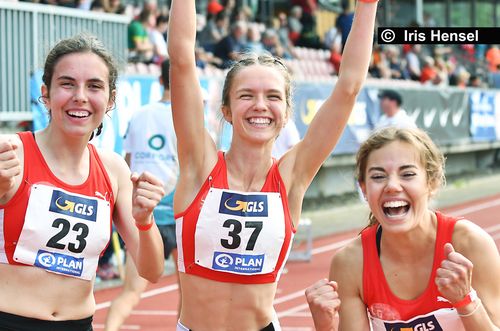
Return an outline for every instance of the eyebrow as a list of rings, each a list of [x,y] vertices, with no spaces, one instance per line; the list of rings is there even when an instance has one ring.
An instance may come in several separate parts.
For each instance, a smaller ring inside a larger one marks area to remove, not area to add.
[[[70,76],[63,76],[65,75],[58,77],[55,79],[60,80],[65,80],[76,81],[76,79]],[[102,83],[104,84],[105,83],[102,79],[96,78],[90,78],[92,79],[88,79],[87,82],[91,82]]]
[[[400,167],[399,168],[400,172],[402,170],[413,169],[417,169],[417,166],[413,165],[404,165]],[[385,172],[385,169],[382,167],[370,167],[368,170],[368,172],[374,171],[378,171]]]
[[[247,88],[243,88],[235,91],[237,93],[253,92],[254,90],[255,89]],[[267,92],[265,93],[275,93],[284,94],[283,92],[278,89],[270,89],[265,91]]]

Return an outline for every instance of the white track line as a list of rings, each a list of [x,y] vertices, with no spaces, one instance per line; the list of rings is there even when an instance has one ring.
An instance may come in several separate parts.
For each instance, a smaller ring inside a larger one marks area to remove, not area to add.
[[[292,315],[305,309],[308,309],[308,304],[306,303],[289,309],[281,312],[277,312],[277,314],[278,318],[282,318],[287,316]]]
[[[480,210],[487,209],[495,206],[500,205],[500,199],[496,199],[494,200],[482,203],[465,208],[456,210],[449,213],[449,215],[457,217],[458,216],[462,216],[476,212]]]

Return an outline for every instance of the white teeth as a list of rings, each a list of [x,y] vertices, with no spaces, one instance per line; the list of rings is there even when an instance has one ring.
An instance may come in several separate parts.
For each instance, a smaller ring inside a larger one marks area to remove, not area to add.
[[[91,114],[87,111],[68,111],[68,114],[71,116],[82,117],[86,117],[90,115]]]
[[[406,206],[409,204],[405,201],[389,201],[385,203],[384,202],[383,207],[388,208],[394,208]]]
[[[267,118],[250,118],[249,121],[252,124],[269,124],[271,123],[271,119]]]

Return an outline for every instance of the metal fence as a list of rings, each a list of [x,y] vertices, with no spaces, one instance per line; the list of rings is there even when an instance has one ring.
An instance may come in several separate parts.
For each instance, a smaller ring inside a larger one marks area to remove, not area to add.
[[[113,54],[121,65],[125,66],[127,53],[127,26],[130,18],[121,15],[107,14],[47,5],[16,2],[4,2],[0,0],[0,121],[14,121],[31,120],[32,116],[30,108],[31,101],[30,94],[30,79],[31,73],[43,67],[44,59],[50,48],[59,40],[81,32],[89,32],[99,37]]]

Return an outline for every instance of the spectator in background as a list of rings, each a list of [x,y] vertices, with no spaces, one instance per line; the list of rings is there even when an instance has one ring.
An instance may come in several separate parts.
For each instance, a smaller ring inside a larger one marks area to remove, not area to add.
[[[300,37],[303,27],[301,20],[303,12],[301,7],[299,6],[293,6],[290,11],[290,14],[288,18],[289,38],[293,43],[295,45]]]
[[[284,48],[281,44],[276,30],[272,29],[266,29],[262,36],[262,43],[265,50],[274,56],[277,57],[289,59],[291,58],[291,55],[286,52]]]
[[[423,84],[429,83],[433,84],[435,80],[437,75],[437,71],[435,67],[435,61],[432,57],[428,56],[427,55],[424,59],[424,64],[422,68],[420,78],[420,82]]]
[[[331,64],[332,64],[336,74],[338,75],[340,70],[340,66],[342,58],[341,49],[341,44],[339,43],[333,43],[330,49],[330,56],[329,60]]]
[[[500,62],[500,51],[498,47],[498,45],[492,45],[486,52],[485,58],[488,64],[489,71],[493,73],[497,72],[499,70]]]
[[[207,14],[212,16],[216,15],[225,9],[223,5],[222,5],[216,0],[211,0],[207,5]]]
[[[281,12],[275,20],[273,20],[274,28],[276,31],[278,36],[279,42],[283,48],[285,52],[290,58],[294,57],[294,45],[290,39],[290,31],[288,25],[288,18],[285,12]]]
[[[125,14],[126,11],[126,7],[121,3],[121,0],[109,0],[108,3],[106,10],[106,12],[110,13],[119,14]]]
[[[335,25],[339,33],[341,34],[342,52],[346,42],[351,29],[354,17],[354,12],[350,9],[350,5],[348,0],[342,0],[341,7],[342,5],[342,13],[337,17]]]
[[[153,45],[154,53],[154,57],[153,61],[157,64],[161,64],[164,60],[168,58],[167,44],[166,42],[165,35],[168,29],[168,16],[163,15],[159,15],[156,19],[156,23],[154,27],[149,30],[149,38]]]
[[[406,68],[410,79],[413,80],[420,81],[421,71],[420,58],[419,58],[421,51],[421,47],[423,47],[419,44],[415,44],[410,46],[408,51],[405,56],[407,64],[407,68]]]
[[[156,20],[154,12],[148,9],[144,8],[141,12],[137,20],[133,20],[128,27],[128,37],[129,59],[130,62],[139,62],[150,63],[153,61],[154,53],[154,46],[149,38],[148,29],[155,26]]]
[[[215,14],[210,12],[207,16],[207,23],[203,29],[197,37],[199,43],[206,51],[213,52],[215,46],[222,38],[226,36],[228,32],[229,20],[227,13],[222,9]]]
[[[386,58],[390,76],[391,79],[407,79],[407,75],[405,71],[401,62],[400,53],[399,49],[393,45],[387,45],[384,47],[384,51]]]
[[[301,22],[304,28],[310,31],[314,31],[316,27],[316,22],[315,17],[318,6],[318,0],[292,0],[292,5],[296,6],[300,6],[302,10]]]
[[[125,158],[131,169],[141,172],[146,171],[155,175],[163,181],[166,194],[153,211],[154,219],[162,236],[165,260],[172,253],[175,262],[177,260],[174,216],[173,209],[173,197],[179,171],[177,153],[177,140],[174,131],[170,98],[169,71],[169,60],[161,62],[161,75],[159,79],[164,89],[161,100],[147,105],[138,110],[132,115],[124,140],[123,147],[127,154]],[[135,306],[139,303],[141,295],[145,290],[148,284],[147,280],[139,276],[135,265],[128,251],[125,269],[125,283],[122,291],[116,299],[111,304],[106,321],[105,331],[118,331]]]
[[[387,127],[408,128],[417,128],[417,127],[413,119],[408,115],[404,109],[401,109],[402,101],[402,97],[397,91],[393,90],[384,90],[379,94],[380,104],[380,108],[383,113],[377,122],[375,126],[375,130]]]
[[[260,54],[265,51],[264,45],[262,44],[261,39],[261,34],[258,25],[254,24],[252,24],[248,27],[247,36],[247,41],[245,49],[245,52],[254,52]]]
[[[247,23],[243,21],[236,21],[231,26],[231,30],[230,34],[225,37],[218,42],[215,46],[214,51],[214,55],[222,60],[221,68],[224,69],[229,68],[232,62],[237,60],[240,58],[240,54],[244,49],[246,45]]]

